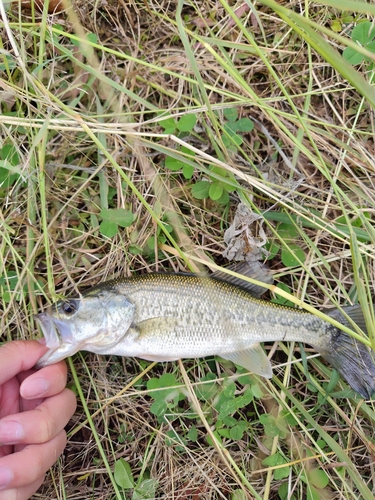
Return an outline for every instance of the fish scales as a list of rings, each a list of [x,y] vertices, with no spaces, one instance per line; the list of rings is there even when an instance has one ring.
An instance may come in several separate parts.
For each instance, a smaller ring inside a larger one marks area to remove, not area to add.
[[[141,323],[153,318],[159,318],[159,322],[153,321],[145,325],[141,330],[141,338],[135,348],[134,355],[141,355],[135,351],[141,346],[147,348],[147,352],[162,355],[166,353],[165,349],[172,348],[177,358],[204,356],[217,353],[218,349],[224,352],[246,349],[255,342],[278,340],[301,340],[301,333],[306,335],[305,342],[313,343],[319,342],[319,334],[325,338],[327,323],[312,315],[290,308],[276,305],[253,297],[244,289],[219,280],[190,275],[147,274],[138,277],[112,281],[107,284],[119,293],[123,294],[136,306],[133,323],[135,327]],[[166,318],[173,318],[177,321],[165,321]],[[117,346],[117,352],[122,348]]]
[[[236,283],[213,277],[205,277],[189,274],[160,274],[156,273],[108,281],[82,293],[80,297],[59,301],[50,312],[36,315],[36,319],[41,327],[49,350],[39,361],[37,366],[41,367],[58,361],[80,350],[86,350],[100,354],[113,354],[123,356],[134,356],[153,361],[162,361],[218,355],[269,379],[272,375],[272,366],[259,342],[283,340],[302,342],[312,345],[327,361],[333,365],[355,390],[365,397],[370,397],[375,391],[375,365],[372,351],[338,328],[308,312],[275,304],[256,298],[250,293],[246,281],[243,287]],[[345,312],[363,329],[365,323],[359,305],[345,308]],[[347,319],[338,312],[334,310],[330,315],[346,326],[350,325]]]

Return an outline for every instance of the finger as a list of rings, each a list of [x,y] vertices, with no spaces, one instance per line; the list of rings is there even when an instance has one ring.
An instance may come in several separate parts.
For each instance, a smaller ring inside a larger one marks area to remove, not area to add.
[[[47,442],[59,433],[68,423],[76,408],[76,399],[74,393],[68,389],[64,389],[60,394],[45,399],[36,409],[4,417],[0,422],[0,444],[34,444]]]
[[[20,391],[21,396],[25,399],[45,398],[60,393],[65,387],[67,380],[67,365],[63,362],[48,366],[28,376],[21,384]]]
[[[23,487],[13,489],[9,489],[1,492],[1,500],[29,500],[31,496],[35,493],[44,482],[45,474],[39,478],[31,484]]]
[[[3,384],[0,388],[0,418],[7,415],[12,414],[19,413],[20,409],[19,384],[17,379],[14,377]]]
[[[46,443],[35,445],[30,445],[26,447],[21,451],[0,459],[0,498],[3,499],[3,495],[2,491],[6,490],[10,490],[27,486],[36,482],[39,478],[43,477],[45,473],[56,461],[61,454],[66,444],[66,435],[65,431],[61,431],[58,435]],[[9,472],[8,478],[5,476]],[[1,482],[1,477],[4,480]]]
[[[48,349],[36,341],[11,341],[0,347],[0,385],[13,377],[19,373],[30,369],[35,365],[38,360]]]

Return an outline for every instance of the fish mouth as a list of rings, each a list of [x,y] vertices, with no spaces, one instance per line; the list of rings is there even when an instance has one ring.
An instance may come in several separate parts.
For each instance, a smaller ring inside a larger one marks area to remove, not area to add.
[[[62,343],[72,343],[73,339],[71,329],[65,322],[58,319],[54,318],[48,313],[41,313],[34,316],[34,318],[37,322],[41,329],[46,341],[46,345],[50,350],[54,350],[60,347]]]
[[[39,369],[57,362],[74,353],[78,350],[74,343],[71,328],[63,321],[55,318],[47,313],[41,313],[34,316],[34,318],[40,327],[45,338],[46,342],[46,346],[49,350],[39,359],[35,366],[35,368]]]

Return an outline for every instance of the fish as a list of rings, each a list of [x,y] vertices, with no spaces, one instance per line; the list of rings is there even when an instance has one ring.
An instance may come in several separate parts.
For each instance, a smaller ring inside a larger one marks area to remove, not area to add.
[[[369,399],[375,392],[375,370],[374,353],[363,343],[355,339],[334,325],[307,311],[281,305],[259,298],[259,291],[251,283],[231,276],[223,271],[209,276],[189,273],[151,273],[110,280],[81,293],[78,297],[66,298],[56,302],[49,311],[40,313],[35,316],[45,338],[48,350],[37,363],[38,368],[55,363],[82,350],[104,355],[112,355],[141,358],[150,361],[166,362],[186,358],[198,358],[215,355],[241,366],[258,375],[268,378],[272,378],[272,365],[260,343],[271,341],[295,341],[309,344],[340,373],[350,386],[364,398]],[[351,326],[345,314],[364,329],[364,320],[359,304],[343,308],[345,316],[335,310],[329,314],[344,325]]]

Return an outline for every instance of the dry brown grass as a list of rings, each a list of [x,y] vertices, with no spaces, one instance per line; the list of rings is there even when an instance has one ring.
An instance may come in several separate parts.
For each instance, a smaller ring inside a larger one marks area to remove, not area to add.
[[[233,23],[221,3],[208,0],[183,3],[182,16],[191,51],[185,49],[176,20],[177,2],[171,1],[75,0],[74,10],[45,18],[22,11],[20,18],[14,3],[6,21],[0,21],[3,48],[10,66],[0,73],[0,138],[18,151],[21,179],[2,194],[0,209],[0,272],[4,278],[14,271],[17,277],[10,301],[2,301],[1,340],[36,337],[37,333],[31,317],[49,301],[117,275],[158,270],[176,271],[201,268],[194,257],[222,263],[223,235],[241,198],[260,210],[281,211],[297,216],[298,242],[308,255],[303,265],[286,267],[277,255],[270,263],[277,279],[289,285],[294,294],[319,308],[356,299],[356,272],[348,237],[336,230],[335,221],[346,214],[347,224],[361,217],[366,238],[357,242],[369,291],[374,291],[374,272],[375,156],[373,110],[360,93],[268,7],[257,3],[255,14],[245,13],[241,19],[246,33]],[[235,417],[249,420],[251,426],[239,442],[222,437],[222,443],[207,443],[207,429],[199,418],[190,418],[195,405],[186,397],[177,416],[160,423],[150,410],[152,399],[146,389],[147,379],[172,372],[188,395],[189,389],[177,364],[160,364],[134,384],[133,380],[149,364],[142,361],[84,355],[73,362],[90,413],[96,416],[88,423],[81,403],[69,426],[69,441],[63,458],[47,476],[45,484],[33,499],[115,499],[114,489],[92,433],[95,428],[112,470],[119,457],[128,461],[136,479],[142,474],[157,480],[156,498],[180,500],[261,498],[278,500],[280,484],[287,482],[291,498],[305,499],[313,468],[326,471],[328,483],[319,490],[320,498],[369,498],[374,492],[374,408],[353,398],[319,400],[300,363],[276,369],[276,383],[258,382],[263,394]],[[191,195],[191,185],[205,176],[210,163],[223,166],[239,184],[227,209],[208,199],[198,200]],[[98,232],[98,217],[108,189],[114,206],[130,209],[136,216],[136,222],[109,240]],[[255,119],[255,131],[243,135],[243,145],[233,152],[222,141],[223,108],[236,107],[241,117]],[[189,181],[164,168],[165,152],[180,151],[181,140],[189,149],[196,148],[194,177]],[[163,136],[156,110],[178,117],[190,112],[198,115],[197,129],[184,137]],[[185,261],[168,240],[155,252],[130,253],[130,245],[144,249],[162,219],[174,225],[174,234]],[[233,367],[198,360],[185,363],[193,387],[214,367],[218,377],[233,373]],[[259,417],[264,414],[276,415],[287,409],[295,419],[281,436],[270,437]],[[278,451],[291,466],[289,479],[274,479],[275,469],[262,465],[263,458]],[[309,18],[326,26],[341,14],[328,6],[310,5]],[[331,376],[325,365],[315,358],[309,364],[310,375],[323,383]],[[103,49],[73,45],[74,37],[86,33],[94,33]],[[192,422],[198,427],[198,441],[181,442]],[[277,362],[291,361],[297,352],[286,347],[275,358]],[[302,226],[301,214],[313,222],[316,212],[327,226]],[[277,223],[270,218],[267,237],[280,242]],[[305,3],[281,1],[281,5],[305,14]],[[344,453],[359,477],[345,473]],[[325,431],[338,445],[323,443]],[[166,444],[166,432],[174,431],[175,439]],[[215,429],[217,414],[212,410],[211,429]],[[369,489],[360,490],[360,476]],[[60,31],[51,32],[56,22]]]

